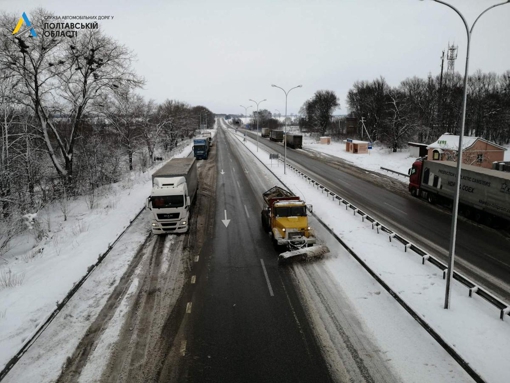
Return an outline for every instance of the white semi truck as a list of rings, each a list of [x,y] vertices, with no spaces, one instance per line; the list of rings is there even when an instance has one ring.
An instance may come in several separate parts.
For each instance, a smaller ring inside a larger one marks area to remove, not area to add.
[[[187,232],[189,228],[190,210],[192,204],[196,196],[198,185],[197,163],[195,158],[174,158],[169,161],[152,175],[152,189],[150,197],[148,197],[146,206],[151,212],[151,224],[153,234],[179,233],[183,233]]]

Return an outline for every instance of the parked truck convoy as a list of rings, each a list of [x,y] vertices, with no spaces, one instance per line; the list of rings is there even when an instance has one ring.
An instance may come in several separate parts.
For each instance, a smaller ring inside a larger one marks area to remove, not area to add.
[[[270,129],[268,128],[262,128],[261,131],[261,137],[269,137],[270,133]]]
[[[286,134],[285,137],[286,143],[287,141],[287,146],[292,148],[295,149],[301,149],[302,147],[303,138],[301,134]]]
[[[285,133],[281,130],[272,130],[270,133],[270,140],[273,141],[282,142],[283,140],[283,133]]]
[[[463,164],[461,172],[461,179],[459,199],[459,210],[462,215],[477,221],[482,221],[488,225],[507,225],[510,221],[510,173]],[[453,205],[453,201],[456,183],[457,163],[448,161],[430,161],[419,158],[413,164],[409,172],[409,190],[412,195],[427,199],[431,203],[437,203],[449,205]]]
[[[189,227],[190,211],[191,206],[197,194],[198,184],[197,164],[195,158],[173,158],[152,175],[152,189],[150,197],[147,200],[146,207],[151,211],[151,225],[153,234],[178,233],[183,233],[187,232]]]
[[[264,206],[261,213],[261,219],[263,228],[269,233],[277,250],[285,249],[288,250],[279,254],[279,261],[283,261],[291,258],[296,259],[307,259],[320,256],[330,251],[327,247],[322,245],[316,245],[317,240],[308,222],[307,207],[306,203],[297,196],[279,186],[275,186],[263,193]]]
[[[193,147],[194,157],[197,159],[201,159],[206,160],[208,159],[209,149],[210,148],[209,141],[208,137],[201,136],[193,139]]]

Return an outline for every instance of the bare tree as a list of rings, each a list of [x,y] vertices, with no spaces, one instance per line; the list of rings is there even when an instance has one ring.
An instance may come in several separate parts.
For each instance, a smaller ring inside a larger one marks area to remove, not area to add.
[[[134,169],[133,164],[133,157],[135,152],[140,148],[142,141],[142,134],[140,126],[140,122],[143,114],[143,98],[139,95],[135,94],[128,90],[124,90],[116,93],[114,95],[103,100],[99,106],[109,128],[113,130],[118,137],[118,141],[128,158],[128,164],[130,172]]]
[[[24,37],[13,37],[5,32],[0,39],[0,49],[4,54],[0,55],[0,65],[8,70],[23,83],[22,92],[24,103],[31,108],[39,124],[36,132],[44,142],[51,161],[58,174],[69,182],[72,178],[75,140],[82,123],[83,116],[91,100],[105,93],[111,93],[122,87],[129,88],[141,85],[142,81],[134,75],[130,67],[132,55],[127,49],[105,36],[98,30],[81,31],[79,36],[71,39],[45,37],[43,33],[36,39],[28,39]],[[68,116],[69,126],[66,130],[59,129],[54,119],[56,114]],[[41,23],[50,14],[42,9],[32,13],[35,23]],[[15,20],[4,15],[1,20],[1,29],[8,30]]]
[[[385,124],[385,127],[381,135],[382,137],[382,141],[388,145],[392,150],[394,152],[403,147],[409,137],[413,134],[416,127],[416,118],[412,118],[411,105],[408,98],[405,93],[399,90],[391,89],[387,94],[389,115]]]

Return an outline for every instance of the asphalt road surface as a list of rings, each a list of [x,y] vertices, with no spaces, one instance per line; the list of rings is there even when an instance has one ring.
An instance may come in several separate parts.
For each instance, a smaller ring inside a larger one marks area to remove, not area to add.
[[[214,229],[214,238],[204,245],[199,262],[203,262],[203,267],[197,277],[190,315],[185,358],[178,381],[201,382],[331,382],[327,367],[288,274],[278,269],[275,250],[260,224],[261,195],[255,194],[250,184],[246,169],[226,142],[223,131],[219,130],[216,141],[218,157],[218,171],[224,171],[218,175],[216,195],[216,213]],[[226,219],[230,221],[226,227]]]
[[[383,175],[357,168],[336,157],[287,148],[287,160],[334,192],[340,195],[432,254],[438,255],[445,263],[448,258],[450,237],[451,215],[446,209],[430,205],[426,201],[411,197],[407,190],[407,186]],[[458,222],[456,246],[456,260],[455,269],[486,288],[507,302],[510,302],[510,258],[508,249],[510,241],[506,233],[480,225],[460,217]],[[283,145],[260,137],[258,143],[284,156]],[[253,133],[247,134],[256,139]]]

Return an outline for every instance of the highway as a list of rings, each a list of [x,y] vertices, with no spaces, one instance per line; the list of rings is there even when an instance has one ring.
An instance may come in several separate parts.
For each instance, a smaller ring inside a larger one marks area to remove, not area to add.
[[[338,158],[331,156],[319,156],[307,151],[287,148],[287,160],[304,172],[333,191],[373,216],[430,253],[435,255],[447,262],[450,237],[451,214],[444,209],[430,205],[426,201],[414,198],[409,194],[404,186],[383,175],[370,172],[355,167]],[[502,232],[460,218],[458,222],[455,270],[461,272],[477,283],[485,287],[506,302],[510,302],[510,259],[508,249],[510,242],[508,237]],[[264,138],[259,138],[259,144],[283,156],[284,151],[283,145]],[[247,132],[248,136],[256,140],[255,133]]]
[[[201,382],[215,381],[230,382],[292,382],[331,381],[328,370],[300,302],[287,273],[280,271],[276,262],[276,253],[260,225],[261,196],[252,189],[246,166],[240,161],[226,141],[223,131],[219,130],[216,138],[218,175],[216,194],[216,213],[213,238],[206,242],[199,256],[203,267],[197,277],[197,287],[194,294],[185,359],[186,368],[182,368],[178,381]],[[232,219],[226,226],[226,219]]]

